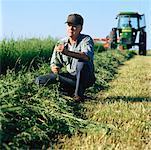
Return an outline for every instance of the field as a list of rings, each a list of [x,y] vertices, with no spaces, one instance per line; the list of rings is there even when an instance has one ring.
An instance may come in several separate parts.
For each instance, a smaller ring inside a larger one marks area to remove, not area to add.
[[[56,41],[50,38],[42,40],[40,39],[2,41],[0,44],[1,62],[2,69],[1,70],[0,90],[1,108],[1,143],[2,149],[85,149],[149,149],[150,127],[149,115],[150,107],[150,100],[151,96],[149,93],[150,75],[149,66],[151,69],[150,56],[143,57],[137,56],[134,57],[134,52],[126,51],[111,50],[105,51],[100,44],[95,45],[95,71],[97,79],[96,83],[93,87],[88,89],[86,92],[92,99],[79,104],[74,102],[73,100],[60,94],[58,90],[58,85],[50,85],[46,87],[39,87],[34,83],[34,79],[41,74],[45,74],[50,72],[49,63],[52,50]],[[135,60],[133,65],[126,64],[133,62]],[[135,70],[130,73],[129,75],[129,70]],[[127,71],[123,71],[124,66]],[[145,80],[142,85],[141,80]],[[140,62],[138,66],[136,62]],[[143,88],[139,88],[141,84]],[[131,90],[135,88],[137,90]],[[127,80],[129,81],[127,85]]]
[[[151,56],[135,56],[135,58],[125,62],[124,66],[120,66],[118,73],[114,78],[109,84],[109,88],[105,90],[99,92],[95,101],[89,102],[85,102],[84,106],[86,110],[85,113],[88,120],[94,122],[98,125],[82,134],[77,134],[70,138],[66,137],[61,139],[59,144],[56,145],[55,149],[74,149],[91,150],[95,149],[100,150],[108,149],[123,150],[151,150],[151,88]]]

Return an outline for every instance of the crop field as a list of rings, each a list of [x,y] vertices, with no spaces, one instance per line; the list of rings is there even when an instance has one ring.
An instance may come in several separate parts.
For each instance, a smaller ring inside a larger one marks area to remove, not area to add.
[[[86,110],[85,113],[87,119],[91,122],[95,122],[96,126],[91,127],[90,129],[86,129],[84,133],[80,134],[75,134],[72,138],[66,137],[61,138],[60,143],[54,146],[57,149],[70,149],[95,150],[93,149],[100,150],[112,149],[117,150],[151,150],[151,56],[149,53],[148,56],[136,56],[132,59],[128,61],[124,62],[124,65],[120,66],[118,70],[118,74],[115,75],[114,80],[109,82],[109,86],[107,90],[102,90],[97,94],[97,98],[93,101],[89,102],[89,101],[84,104]]]
[[[86,94],[92,98],[87,100],[83,103],[75,103],[71,98],[61,95],[58,90],[59,84],[51,85],[44,87],[37,86],[34,82],[35,78],[40,75],[49,73],[50,71],[49,63],[53,48],[56,42],[54,39],[49,38],[43,40],[39,39],[15,40],[6,41],[6,40],[1,41],[0,46],[1,65],[0,88],[1,109],[0,112],[1,128],[0,132],[1,136],[1,149],[33,149],[37,150],[42,149],[97,149],[149,149],[150,129],[150,101],[151,95],[149,95],[150,73],[148,67],[151,67],[150,61],[150,56],[146,56],[147,61],[144,62],[145,66],[141,66],[141,62],[136,69],[136,63],[139,62],[140,56],[135,56],[133,51],[106,50],[99,44],[95,44],[95,73],[97,78],[96,83],[93,87],[87,89]],[[128,76],[128,71],[123,73],[121,68],[125,66],[127,70],[135,69],[134,73],[136,85],[136,93],[129,89],[129,91],[125,90],[133,86],[134,80]],[[137,59],[133,65],[129,65],[132,68],[128,68],[128,64],[125,64]],[[142,74],[142,77],[138,76],[141,72],[141,68],[145,68],[146,71]],[[141,79],[145,81],[142,85],[142,91],[139,87]],[[128,81],[123,81],[126,77],[130,79],[128,84],[125,83]],[[118,77],[118,75],[124,73],[123,78]],[[146,57],[143,55],[142,59]]]

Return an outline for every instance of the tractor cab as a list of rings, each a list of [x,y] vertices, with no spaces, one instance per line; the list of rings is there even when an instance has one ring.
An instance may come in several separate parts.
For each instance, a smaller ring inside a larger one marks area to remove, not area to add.
[[[116,18],[118,20],[117,25],[117,27],[112,29],[111,36],[110,34],[111,40],[111,48],[119,48],[119,47],[123,49],[129,49],[136,45],[139,47],[139,54],[142,55],[146,55],[146,34],[145,29],[146,27],[145,22],[145,18],[144,14],[141,15],[136,12],[122,12],[118,14]],[[139,40],[138,43],[136,40],[138,36]]]
[[[128,12],[130,13],[122,13],[118,14],[117,18],[115,19],[118,19],[118,24],[117,28],[120,29],[127,27],[129,27],[133,28],[137,30],[143,28],[145,28],[146,27],[145,22],[145,18],[144,14],[142,15],[137,14],[139,13],[134,13],[130,12],[132,13]]]

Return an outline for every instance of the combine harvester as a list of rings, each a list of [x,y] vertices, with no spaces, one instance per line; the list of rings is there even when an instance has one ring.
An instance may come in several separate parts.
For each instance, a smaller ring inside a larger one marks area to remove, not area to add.
[[[94,41],[99,41],[103,42],[103,46],[106,48],[115,49],[121,49],[119,50],[129,49],[133,47],[134,46],[138,46],[139,50],[139,55],[146,55],[146,43],[147,35],[145,29],[146,28],[145,21],[145,17],[143,13],[142,15],[136,12],[122,12],[117,15],[116,19],[118,19],[117,27],[116,28],[112,28],[112,30],[109,35],[105,38],[95,38]]]

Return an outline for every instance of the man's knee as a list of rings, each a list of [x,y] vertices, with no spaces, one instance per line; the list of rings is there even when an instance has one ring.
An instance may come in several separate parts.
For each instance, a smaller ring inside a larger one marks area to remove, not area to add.
[[[54,83],[56,79],[55,75],[53,74],[49,74],[51,75],[46,75],[37,77],[35,81],[36,84],[41,85],[47,85],[49,83]]]
[[[40,76],[36,78],[35,83],[39,85],[43,85],[47,83],[49,79],[50,78],[48,78],[44,76]]]

